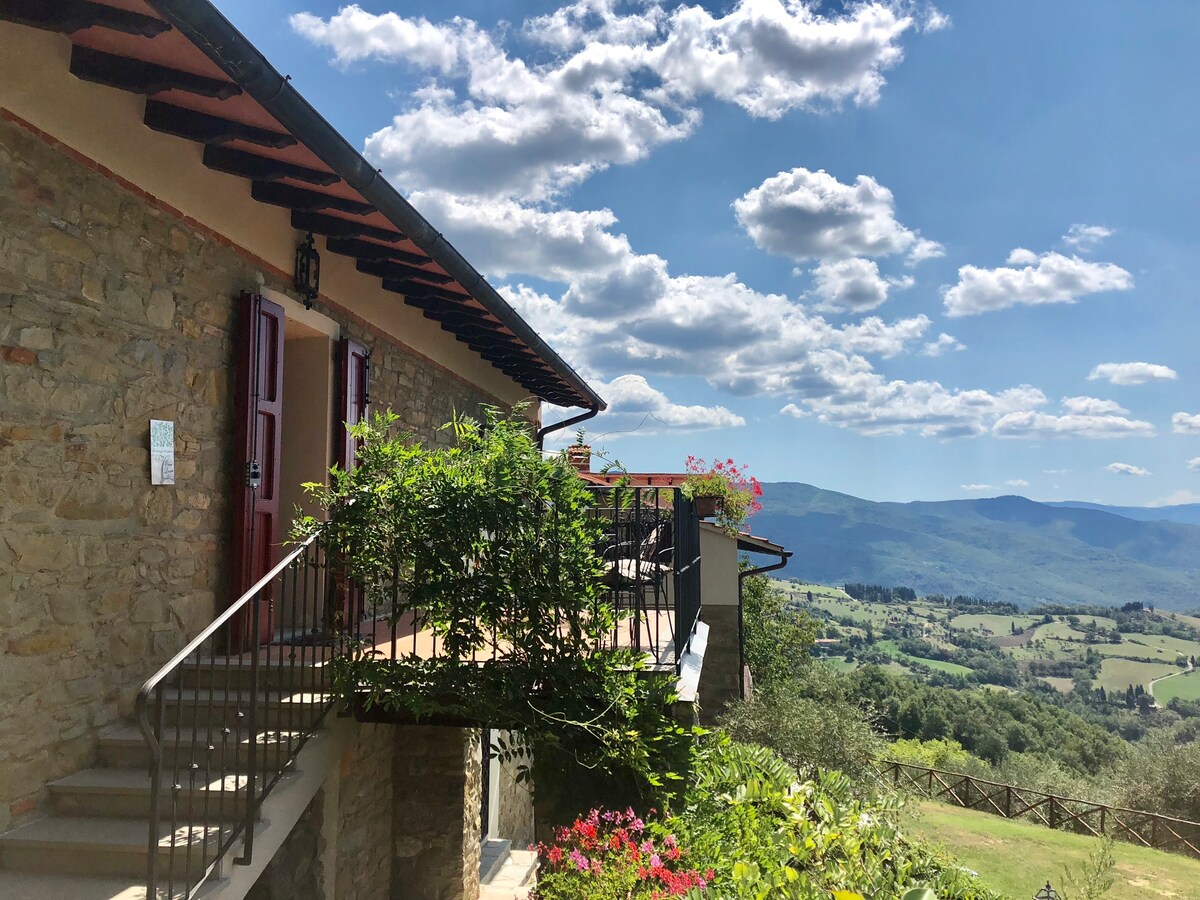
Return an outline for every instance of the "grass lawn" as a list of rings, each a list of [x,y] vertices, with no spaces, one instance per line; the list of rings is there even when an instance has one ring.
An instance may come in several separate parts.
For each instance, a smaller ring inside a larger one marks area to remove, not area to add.
[[[941,845],[965,866],[975,871],[993,889],[1014,900],[1028,900],[1049,880],[1057,890],[1063,890],[1062,871],[1065,864],[1077,870],[1098,844],[1094,838],[1052,830],[1045,827],[928,801],[914,801],[910,808],[918,811],[909,829],[918,836]],[[1200,861],[1118,842],[1114,846],[1116,882],[1104,900],[1200,900]]]
[[[951,620],[952,627],[965,630],[972,629],[986,628],[996,635],[1010,635],[1012,625],[1015,621],[1018,628],[1025,628],[1039,621],[1041,617],[1028,615],[961,614]]]
[[[1041,680],[1055,688],[1058,691],[1062,693],[1068,693],[1074,689],[1074,680],[1070,678],[1055,676],[1040,676]]]
[[[1178,668],[1171,663],[1147,663],[1115,657],[1108,657],[1103,660],[1099,677],[1096,681],[1096,687],[1103,687],[1109,692],[1125,690],[1128,685],[1148,685],[1152,679],[1178,672]]]
[[[876,646],[890,654],[901,662],[908,661],[922,664],[934,670],[950,674],[961,675],[971,674],[974,670],[968,667],[950,662],[910,655],[899,650],[897,642],[890,640],[878,641]]]
[[[1192,672],[1168,678],[1155,684],[1153,690],[1154,695],[1157,701],[1163,704],[1176,697],[1186,700],[1200,700],[1200,672],[1192,671]]]
[[[807,592],[812,592],[815,598],[825,598],[844,601],[852,599],[841,589],[836,587],[806,583],[794,583],[781,581],[780,585],[783,590],[807,597]]]

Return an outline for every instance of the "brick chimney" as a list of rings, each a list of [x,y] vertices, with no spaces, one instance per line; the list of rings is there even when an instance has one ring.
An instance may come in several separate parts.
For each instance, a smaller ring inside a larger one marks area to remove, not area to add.
[[[567,447],[567,458],[569,463],[579,472],[591,472],[591,449],[590,445],[574,444]]]

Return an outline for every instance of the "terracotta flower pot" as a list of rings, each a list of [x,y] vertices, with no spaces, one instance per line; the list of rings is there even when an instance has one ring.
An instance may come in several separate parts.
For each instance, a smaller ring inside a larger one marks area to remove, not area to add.
[[[706,518],[715,516],[719,514],[723,507],[723,499],[719,496],[698,496],[693,499],[694,505],[697,515],[702,518]]]

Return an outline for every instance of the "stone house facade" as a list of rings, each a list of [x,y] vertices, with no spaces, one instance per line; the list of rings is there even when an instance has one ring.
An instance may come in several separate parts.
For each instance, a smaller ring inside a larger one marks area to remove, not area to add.
[[[239,339],[248,295],[280,308],[282,405],[276,412],[280,519],[269,553],[277,555],[302,481],[322,479],[344,440],[339,416],[346,347],[369,351],[371,407],[396,411],[403,426],[430,443],[448,439],[437,427],[457,414],[528,401],[536,421],[541,399],[598,410],[603,403],[442,239],[408,234],[423,221],[384,186],[354,187],[353,159],[302,112],[271,109],[232,65],[207,55],[221,26],[208,3],[109,1],[0,9],[0,635],[0,833],[61,814],[52,785],[122,751],[105,736],[128,721],[138,687],[249,586],[234,563],[244,517],[236,502],[246,463],[239,442]],[[377,898],[402,896],[474,897],[479,889],[481,754],[477,730],[385,727],[338,721],[323,751],[330,760],[257,883],[220,896]],[[519,845],[532,839],[532,806],[510,771],[493,772],[493,828]],[[292,280],[293,257],[306,228],[317,229],[322,268],[319,294],[305,305]],[[150,419],[174,423],[172,483],[155,484],[151,476]],[[0,838],[0,895],[18,882],[35,897],[39,862],[21,862]],[[47,881],[45,896],[70,896],[69,889]]]

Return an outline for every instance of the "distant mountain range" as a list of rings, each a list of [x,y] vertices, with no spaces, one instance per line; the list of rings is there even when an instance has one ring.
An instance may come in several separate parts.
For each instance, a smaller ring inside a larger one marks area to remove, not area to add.
[[[1045,504],[1052,506],[1097,510],[1141,521],[1168,521],[1200,526],[1200,503],[1158,507],[1127,507],[1111,506],[1081,501],[1059,501]]]
[[[1027,606],[1042,602],[1120,604],[1135,600],[1182,612],[1200,607],[1200,504],[1158,508],[1122,508],[1083,503],[1040,503],[1017,496],[936,502],[878,503],[800,483],[764,483],[763,510],[751,520],[754,532],[781,543],[795,554],[782,576],[833,584],[849,581],[909,586],[921,593],[965,594]]]

